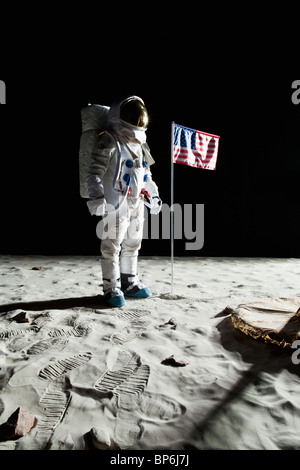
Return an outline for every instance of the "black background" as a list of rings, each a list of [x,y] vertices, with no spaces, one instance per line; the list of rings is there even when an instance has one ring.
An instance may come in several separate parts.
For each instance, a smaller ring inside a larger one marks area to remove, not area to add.
[[[98,255],[99,243],[95,231],[97,219],[89,214],[85,201],[79,196],[78,155],[81,127],[80,111],[88,102],[109,105],[116,96],[131,93],[143,97],[152,122],[148,131],[148,142],[156,162],[152,169],[153,178],[158,185],[163,202],[170,203],[170,157],[171,121],[199,130],[220,135],[220,145],[216,172],[175,165],[175,204],[203,203],[205,207],[205,246],[199,251],[185,251],[185,240],[175,240],[175,256],[221,256],[300,257],[299,247],[300,105],[296,106],[291,101],[293,81],[297,79],[296,60],[292,52],[292,62],[287,56],[287,47],[275,46],[268,38],[257,46],[241,44],[237,38],[221,50],[222,38],[218,40],[218,47],[200,37],[181,36],[180,42],[172,42],[167,35],[153,36],[142,49],[119,41],[119,49],[101,37],[91,50],[66,38],[63,44],[55,45],[51,41],[39,49],[37,38],[23,46],[21,41],[11,60],[1,71],[0,79],[7,83],[7,104],[0,107],[1,131],[0,153],[1,157],[1,212],[0,251],[8,254],[81,255]],[[170,255],[170,240],[144,240],[141,255]]]

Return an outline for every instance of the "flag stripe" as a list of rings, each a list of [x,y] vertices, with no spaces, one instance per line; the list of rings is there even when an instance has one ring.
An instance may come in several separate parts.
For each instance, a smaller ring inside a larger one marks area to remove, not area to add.
[[[189,160],[185,159],[180,159],[173,162],[193,167],[198,168],[206,169],[215,170],[215,166],[210,164],[203,164],[199,165],[199,164]]]
[[[216,150],[210,150],[200,149],[194,150],[188,149],[184,149],[180,147],[177,146],[173,148],[176,153],[176,150],[181,153],[185,154],[186,153],[193,152],[193,153],[201,155],[201,156],[206,154],[210,155],[214,155],[216,152]]]
[[[205,154],[197,152],[198,151],[191,152],[193,151],[186,151],[182,152],[180,149],[176,148],[174,149],[174,158],[178,158],[180,157],[184,159],[189,157],[203,161],[207,161],[208,162],[212,160],[213,160],[212,156],[206,156]]]
[[[194,160],[196,159],[183,158],[179,157],[180,158],[176,158],[176,163],[181,162],[181,163],[185,162],[190,163],[196,165],[199,163],[208,165],[209,166],[213,166],[211,161],[209,160],[202,161],[204,160],[199,161],[198,159]]]

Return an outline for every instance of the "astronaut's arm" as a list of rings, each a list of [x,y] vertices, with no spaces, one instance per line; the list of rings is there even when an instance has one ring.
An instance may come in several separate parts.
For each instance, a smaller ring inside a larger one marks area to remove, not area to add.
[[[108,168],[112,155],[115,150],[115,146],[111,137],[106,134],[102,134],[98,139],[97,145],[93,151],[87,178],[89,197],[87,205],[91,214],[100,216],[104,215],[105,209],[104,189],[103,184],[103,178]]]
[[[160,212],[162,204],[162,202],[159,196],[159,193],[158,188],[155,182],[153,181],[151,173],[149,169],[148,169],[146,173],[147,179],[144,185],[144,191],[145,205],[150,208],[150,213],[152,214],[156,214]]]

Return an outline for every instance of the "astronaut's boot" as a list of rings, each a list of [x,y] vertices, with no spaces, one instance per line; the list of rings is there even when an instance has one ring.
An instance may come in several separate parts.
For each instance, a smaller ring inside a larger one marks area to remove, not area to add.
[[[121,274],[121,288],[124,293],[125,296],[136,298],[146,298],[151,296],[151,290],[147,287],[141,282],[139,281],[138,276],[139,275],[125,274]]]
[[[126,302],[125,301],[124,295],[121,289],[120,288],[121,286],[120,279],[115,280],[111,281],[111,280],[104,279],[103,284],[104,298],[107,304],[113,307],[120,307],[124,306]]]

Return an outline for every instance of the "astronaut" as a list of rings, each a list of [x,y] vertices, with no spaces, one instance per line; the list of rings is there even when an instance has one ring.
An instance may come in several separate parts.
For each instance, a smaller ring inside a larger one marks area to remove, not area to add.
[[[157,186],[152,179],[150,167],[154,162],[148,145],[146,141],[146,132],[148,125],[148,113],[142,99],[136,96],[129,96],[112,104],[108,114],[108,123],[105,131],[99,134],[96,147],[93,152],[87,178],[89,197],[87,205],[91,214],[103,217],[101,221],[101,261],[104,297],[109,306],[118,307],[125,305],[125,296],[139,298],[146,298],[151,296],[151,291],[139,280],[137,268],[138,260],[138,253],[140,249],[143,235],[144,211],[144,203],[150,208],[150,213],[157,214],[162,208]]]

